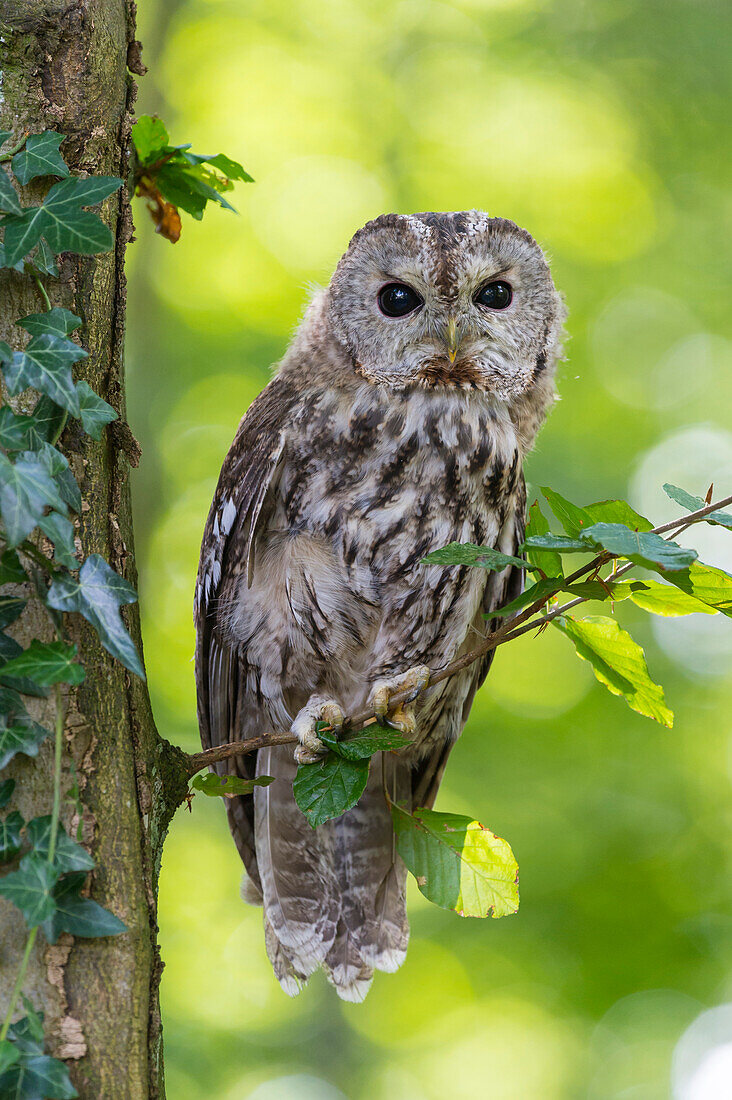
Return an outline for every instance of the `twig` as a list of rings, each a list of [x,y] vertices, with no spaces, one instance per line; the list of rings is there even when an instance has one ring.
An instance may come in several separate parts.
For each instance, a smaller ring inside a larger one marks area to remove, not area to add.
[[[533,618],[556,593],[547,593],[504,626],[488,634],[479,646],[448,663],[445,667],[430,673],[429,688],[460,672],[495,648],[536,628],[547,624],[590,598],[580,596],[542,616],[538,620]],[[261,736],[243,741],[234,741],[189,755],[189,775],[193,776],[205,767],[222,760],[274,745],[297,744],[297,738],[290,733],[266,733]],[[702,520],[711,513],[732,504],[732,495],[685,516],[655,528],[650,533],[661,534],[676,528],[684,528]],[[603,553],[562,580],[562,588],[597,570],[615,558],[607,553]],[[377,723],[372,711],[365,710],[345,719],[344,728],[361,728]],[[390,696],[389,702],[390,708],[409,701],[410,691],[403,691]],[[613,581],[635,567],[632,561],[614,572]]]

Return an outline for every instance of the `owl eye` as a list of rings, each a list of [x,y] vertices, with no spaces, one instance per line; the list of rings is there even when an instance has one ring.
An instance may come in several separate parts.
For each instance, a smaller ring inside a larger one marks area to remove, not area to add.
[[[483,286],[475,296],[474,301],[478,304],[492,309],[501,310],[506,308],[511,304],[512,298],[512,288],[508,283],[501,281],[493,281]]]
[[[384,315],[391,318],[403,317],[419,308],[423,303],[423,299],[408,285],[400,283],[389,283],[380,290],[378,297],[379,308]]]

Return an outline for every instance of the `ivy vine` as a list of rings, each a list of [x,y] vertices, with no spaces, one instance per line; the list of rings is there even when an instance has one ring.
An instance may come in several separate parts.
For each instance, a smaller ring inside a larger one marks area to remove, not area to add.
[[[70,416],[81,434],[99,440],[105,427],[118,413],[83,380],[74,380],[72,367],[88,354],[72,337],[83,324],[69,309],[53,307],[43,279],[58,277],[57,254],[95,255],[113,249],[114,237],[97,213],[92,210],[122,187],[122,179],[106,176],[72,177],[60,151],[64,136],[51,131],[29,136],[2,152],[12,134],[0,130],[0,265],[34,279],[44,310],[18,320],[20,351],[0,340],[0,365],[4,390],[11,398],[33,390],[38,396],[31,412],[17,412],[5,403],[0,408],[0,654],[0,773],[17,754],[35,758],[46,739],[54,740],[52,813],[26,821],[16,809],[0,818],[0,864],[18,864],[0,879],[0,895],[15,904],[29,929],[16,981],[0,1027],[0,1095],[22,1100],[77,1097],[65,1063],[45,1053],[43,1019],[23,993],[26,971],[39,931],[51,945],[65,932],[77,937],[109,937],[126,931],[122,921],[87,895],[86,886],[95,862],[77,838],[69,837],[60,822],[65,690],[83,682],[86,672],[65,628],[67,615],[80,615],[93,627],[102,645],[129,671],[144,679],[142,661],[121,617],[120,608],[137,600],[136,590],[97,553],[81,559],[75,523],[82,510],[82,493],[66,458],[57,445]],[[240,165],[221,155],[212,159],[191,154],[186,146],[170,147],[162,122],[143,117],[134,127],[143,151],[136,159],[136,190],[149,198],[158,187],[198,219],[210,200],[232,209],[220,193],[231,188],[231,178],[250,179]],[[46,608],[51,640],[36,638],[24,648],[5,631],[22,615],[30,597]],[[21,187],[42,177],[56,177],[39,205],[25,205],[5,166],[7,162]],[[29,714],[22,697],[44,698],[53,695],[54,729],[42,725]],[[6,809],[14,793],[15,780],[0,778],[0,810]],[[163,195],[168,219],[179,218],[178,210]],[[12,1023],[22,996],[25,1015]]]

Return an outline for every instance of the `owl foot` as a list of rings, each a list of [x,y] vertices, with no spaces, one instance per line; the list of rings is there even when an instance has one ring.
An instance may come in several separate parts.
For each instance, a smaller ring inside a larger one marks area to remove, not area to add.
[[[371,690],[368,702],[379,722],[398,730],[407,736],[412,736],[416,729],[416,719],[414,711],[414,703],[418,696],[429,684],[430,670],[425,664],[412,667],[406,672],[377,682]],[[400,703],[389,714],[389,703],[390,697],[405,690],[410,692],[409,696],[404,702]]]
[[[337,734],[344,724],[344,715],[339,705],[334,700],[319,696],[312,696],[297,715],[292,724],[291,731],[298,739],[299,743],[294,752],[295,761],[299,764],[307,764],[319,762],[329,749],[316,734],[316,726],[318,722],[324,722],[333,727]]]

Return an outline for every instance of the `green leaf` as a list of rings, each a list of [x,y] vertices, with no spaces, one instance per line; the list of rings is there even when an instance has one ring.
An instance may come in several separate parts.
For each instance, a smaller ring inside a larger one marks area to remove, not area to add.
[[[60,496],[57,488],[42,460],[33,452],[22,452],[13,464],[5,455],[0,454],[0,511],[4,523],[7,540],[11,547],[17,546],[35,527],[48,505],[64,513],[66,506]]]
[[[53,888],[53,909],[43,921],[43,931],[49,943],[55,944],[63,931],[78,937],[93,938],[117,935],[127,931],[126,925],[113,914],[91,899],[81,895],[80,891],[85,884],[86,872],[65,874]]]
[[[690,512],[694,512],[706,507],[707,503],[703,498],[695,496],[676,486],[666,483],[663,487],[665,494]],[[713,525],[719,525],[732,530],[732,514],[721,511],[713,511],[706,517],[706,521]]]
[[[191,788],[211,797],[233,797],[237,795],[244,795],[251,794],[256,786],[264,787],[275,781],[273,776],[260,776],[253,779],[244,779],[231,775],[220,776],[214,773],[209,772],[196,775],[191,782]]]
[[[559,584],[557,578],[549,577],[541,579],[526,589],[517,597],[509,603],[489,613],[483,615],[483,618],[489,621],[495,617],[503,617],[514,614],[538,600],[552,596],[565,589]]]
[[[78,685],[84,680],[85,670],[76,660],[78,651],[76,645],[68,645],[61,641],[46,643],[34,639],[28,648],[6,663],[1,670],[1,676],[26,675],[42,686],[50,686],[60,682]]]
[[[132,137],[140,163],[144,166],[158,159],[162,153],[169,148],[169,136],[165,126],[161,119],[147,115],[142,115],[132,127]]]
[[[37,245],[47,224],[47,217],[42,206],[23,210],[23,214],[6,216],[2,222],[5,231],[3,244],[4,248],[4,266],[14,267]]]
[[[0,595],[0,630],[4,630],[8,626],[19,618],[26,606],[27,600],[20,597],[8,595]]]
[[[379,751],[396,751],[406,747],[412,743],[399,732],[376,724],[372,725],[353,733],[349,732],[339,739],[332,734],[321,729],[317,729],[318,736],[328,748],[338,755],[347,760],[355,761],[368,759]]]
[[[556,517],[562,525],[566,533],[573,538],[577,537],[585,527],[592,526],[593,518],[582,508],[573,504],[549,487],[542,487],[541,490]]]
[[[64,1062],[44,1054],[35,1054],[24,1057],[0,1077],[0,1096],[13,1100],[73,1100],[79,1095],[71,1083],[68,1069]]]
[[[563,572],[561,556],[554,552],[544,552],[528,551],[527,556],[529,563],[549,576],[561,576]],[[525,532],[526,539],[549,534],[549,525],[536,500],[529,510],[529,517]]]
[[[8,862],[14,859],[22,848],[21,831],[24,825],[24,820],[18,812],[14,811],[7,815],[0,823],[0,863]]]
[[[201,220],[208,198],[199,188],[194,187],[194,181],[188,177],[181,164],[176,165],[169,162],[156,174],[156,182],[165,199],[191,215],[197,220]]]
[[[80,416],[79,400],[71,372],[71,365],[87,356],[87,352],[72,341],[51,333],[46,333],[32,338],[24,350],[14,353],[12,363],[6,366],[4,371],[7,387],[11,395],[15,395],[27,388],[31,387],[43,393],[76,417]]]
[[[537,559],[541,561],[541,555],[547,552],[571,553],[580,552],[591,554],[592,548],[585,542],[578,538],[549,533],[540,535],[533,535],[526,539],[521,549],[529,553],[534,552]]]
[[[0,1075],[4,1075],[6,1070],[20,1059],[21,1055],[20,1052],[14,1044],[7,1039],[0,1040]],[[13,1093],[5,1093],[10,1097]]]
[[[643,531],[651,531],[653,527],[652,523],[631,508],[625,501],[617,500],[608,500],[585,506],[582,510],[590,516],[593,523],[605,523],[622,524],[634,530]]]
[[[522,559],[504,554],[491,548],[468,543],[461,543],[455,542],[430,553],[422,560],[422,564],[437,565],[461,565],[478,566],[491,571],[499,571],[509,566],[525,569],[532,568]]]
[[[34,435],[34,424],[31,416],[15,414],[6,404],[0,408],[0,447],[8,451],[26,450],[31,448]]]
[[[36,450],[43,449],[43,444],[57,438],[64,425],[66,417],[66,411],[45,395],[41,395],[33,410],[31,432],[33,437],[31,449]]]
[[[328,820],[340,816],[355,805],[363,793],[368,779],[369,759],[348,760],[330,751],[322,762],[299,766],[293,786],[295,800],[310,824],[314,828]]]
[[[100,440],[103,426],[119,418],[117,412],[104,400],[96,394],[84,380],[77,382],[76,389],[79,400],[81,419],[84,431],[95,440]]]
[[[48,275],[55,278],[59,273],[53,252],[47,243],[41,238],[38,244],[32,260],[33,263],[40,273]]]
[[[228,179],[246,182],[254,182],[253,177],[244,169],[242,165],[221,153],[211,157],[204,158],[210,165],[220,170]]]
[[[121,605],[136,602],[137,595],[133,587],[121,577],[98,555],[91,555],[82,566],[77,580],[72,577],[58,577],[51,586],[48,593],[48,603],[53,609],[64,612],[78,612],[94,627],[103,646],[127,668],[144,680],[144,670],[135,646],[122,621],[119,610]]]
[[[11,717],[6,714],[0,714],[0,769],[4,768],[11,759],[18,753],[33,757],[37,756],[40,746],[45,739],[51,735],[49,731],[37,723],[24,711]]]
[[[669,571],[687,568],[698,557],[695,550],[685,548],[654,533],[640,532],[633,531],[621,524],[597,523],[584,530],[582,537],[592,546],[617,556],[626,558],[646,568]]]
[[[567,617],[555,619],[553,624],[573,641],[578,655],[592,665],[596,678],[614,694],[624,697],[632,709],[671,728],[673,724],[673,714],[665,704],[663,689],[650,679],[643,649],[633,640],[629,633],[621,628],[615,619],[597,616],[577,620]]]
[[[0,782],[0,810],[6,807],[11,797],[15,787],[15,780],[11,778]]]
[[[25,583],[28,579],[15,550],[10,549],[5,551],[0,557],[0,584],[17,583]]]
[[[75,570],[79,568],[79,562],[76,556],[75,535],[75,530],[72,522],[55,512],[50,512],[39,520],[39,527],[46,537],[50,539],[54,546],[54,556],[56,560],[70,570]]]
[[[84,256],[110,250],[114,243],[112,234],[96,214],[85,211],[80,207],[94,205],[107,197],[121,186],[122,181],[114,177],[99,176],[82,179],[76,177],[65,179],[53,185],[40,206],[25,210],[21,215],[7,215],[2,222],[5,229],[4,244],[6,265],[13,265],[29,253],[43,236],[53,252],[73,251]]]
[[[399,855],[416,879],[420,890],[434,904],[453,910],[464,916],[496,918],[515,913],[519,904],[518,881],[518,866],[509,845],[479,823],[461,815],[439,813],[426,809],[417,809],[411,814],[398,805],[392,804],[391,809]]]
[[[0,167],[0,211],[12,214],[21,214],[23,209],[18,196],[5,170]]]
[[[11,1025],[8,1031],[8,1036],[23,1054],[43,1054],[45,1038],[43,1026],[43,1013],[36,1011],[28,997],[23,993],[22,998],[27,1015]]]
[[[54,866],[59,875],[68,872],[87,872],[95,867],[94,860],[85,849],[68,837],[62,825],[59,822],[54,857]],[[26,835],[35,852],[47,859],[48,855],[52,823],[51,814],[33,819],[26,824]]]
[[[732,617],[732,577],[724,571],[696,560],[687,570],[670,572],[666,578],[678,588],[727,616]]]
[[[64,139],[64,135],[51,131],[29,136],[23,149],[12,158],[12,169],[19,182],[24,185],[36,177],[52,175],[68,177],[69,170],[59,151],[59,146]]]
[[[17,321],[16,324],[24,329],[32,336],[38,336],[44,334],[52,334],[62,337],[67,336],[81,326],[82,320],[65,308],[55,307],[43,313],[29,315]]]
[[[693,596],[671,585],[646,580],[642,582],[636,582],[628,586],[631,600],[638,606],[648,612],[670,617],[682,616],[694,613],[715,614],[716,610]]]
[[[52,891],[58,879],[58,873],[45,859],[34,852],[30,852],[22,858],[19,869],[6,875],[0,879],[0,894],[12,902],[22,913],[29,928],[37,926],[50,918],[56,906]]]
[[[82,501],[80,489],[70,468],[67,458],[54,446],[49,443],[41,442],[38,447],[37,452],[39,458],[56,484],[62,500],[72,508],[78,514],[82,509]]]

